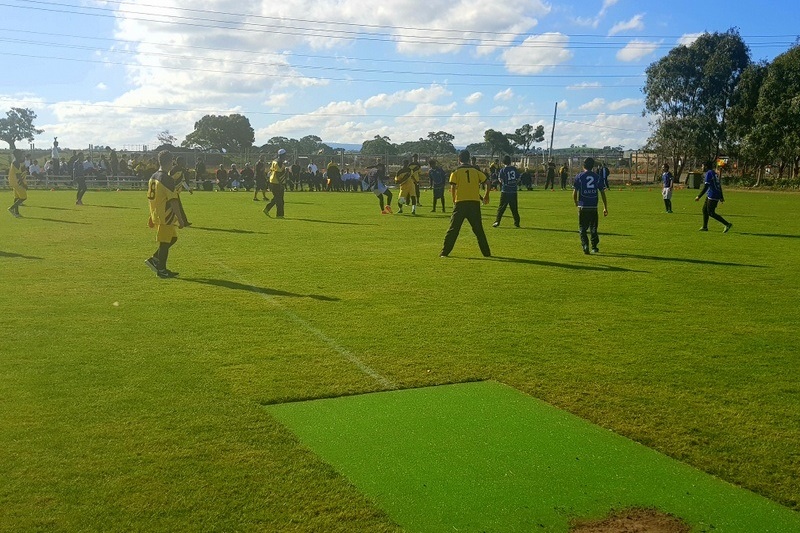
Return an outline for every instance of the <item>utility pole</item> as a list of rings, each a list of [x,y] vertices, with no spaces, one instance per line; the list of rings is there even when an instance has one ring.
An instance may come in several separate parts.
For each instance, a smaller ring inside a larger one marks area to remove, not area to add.
[[[550,147],[549,145],[548,159],[552,159],[553,141],[556,122],[558,102],[556,102],[555,105],[554,115],[552,127],[551,132]]]

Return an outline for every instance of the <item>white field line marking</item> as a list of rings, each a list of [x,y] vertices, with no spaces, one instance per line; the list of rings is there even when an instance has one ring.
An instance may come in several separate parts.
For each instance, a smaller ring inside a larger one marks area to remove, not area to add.
[[[260,297],[276,308],[288,319],[304,328],[326,344],[345,359],[350,362],[365,374],[374,380],[385,389],[397,389],[397,385],[377,372],[362,361],[354,354],[308,322],[282,306],[275,297],[262,293],[258,293]],[[253,287],[254,285],[244,278],[237,272],[223,263],[216,263],[222,268],[238,278],[242,282]]]

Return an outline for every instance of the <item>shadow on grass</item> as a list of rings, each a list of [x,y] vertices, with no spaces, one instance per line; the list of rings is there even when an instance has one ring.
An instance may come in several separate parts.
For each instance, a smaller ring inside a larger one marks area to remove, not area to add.
[[[0,258],[16,258],[34,260],[45,260],[41,257],[32,256],[28,256],[11,252],[0,251]]]
[[[216,228],[204,227],[192,225],[187,229],[192,230],[196,230],[214,232],[220,232],[238,234],[249,234],[268,235],[268,232],[262,232],[230,228]]]
[[[562,263],[549,261],[498,256],[492,256],[484,259],[491,261],[507,262],[539,266],[560,268],[572,270],[597,271],[606,272],[622,272],[645,273],[649,273],[648,271],[644,271],[606,265],[592,265],[580,264]],[[469,257],[463,259],[472,260],[478,260],[481,258]]]
[[[146,204],[141,207],[142,208],[136,207],[119,206],[105,205],[91,204],[87,204],[86,207],[93,207],[109,209],[137,210],[142,211],[146,210],[147,208]]]
[[[740,235],[763,237],[778,238],[800,239],[800,235],[778,234],[757,233],[735,232]]]
[[[92,225],[91,223],[85,222],[72,221],[57,219],[48,218],[30,217],[23,217],[32,220],[37,220],[64,224],[81,225]]]
[[[577,228],[572,230],[557,228],[524,227],[524,225],[518,229],[530,231],[539,231],[554,232],[576,234],[576,236],[579,232]],[[628,234],[608,233],[610,232],[599,231],[599,236],[610,236],[631,237],[632,235]]]
[[[45,209],[49,210],[68,211],[76,211],[79,209],[72,208],[68,208],[49,206],[25,206],[23,207],[28,207],[34,209]]]
[[[371,226],[376,226],[377,224],[366,223],[337,221],[325,220],[312,219],[302,218],[292,218],[290,219],[294,220],[307,222],[328,224],[343,225]]]
[[[328,302],[341,301],[337,298],[321,295],[292,293],[275,289],[260,287],[228,280],[201,278],[175,278],[183,281],[219,287],[234,290],[238,290],[279,297],[309,298],[322,301],[330,301]]]
[[[729,266],[755,268],[769,268],[768,266],[717,261],[701,259],[667,257],[655,256],[632,254],[610,253],[605,255],[614,257],[638,259],[656,261],[680,262],[683,263],[719,266]]]

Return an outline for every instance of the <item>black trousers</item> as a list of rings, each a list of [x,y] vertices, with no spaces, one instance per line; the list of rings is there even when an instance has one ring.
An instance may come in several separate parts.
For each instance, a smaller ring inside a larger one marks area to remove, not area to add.
[[[589,209],[581,208],[579,214],[579,226],[580,238],[582,246],[586,251],[589,247],[589,234],[591,237],[591,247],[596,248],[599,243],[598,227],[599,217],[598,209]]]
[[[447,256],[452,250],[458,237],[462,225],[465,219],[470,223],[474,234],[477,238],[480,249],[484,257],[489,257],[491,254],[488,242],[482,225],[480,205],[480,201],[475,200],[473,201],[460,201],[455,203],[451,217],[450,226],[446,234],[441,255]]]
[[[500,203],[496,216],[496,222],[499,223],[507,207],[509,207],[511,211],[515,226],[520,226],[520,219],[518,211],[518,197],[517,193],[511,193],[501,192]]]
[[[285,188],[283,184],[273,183],[269,185],[273,196],[272,200],[266,205],[266,210],[269,211],[273,206],[277,208],[276,212],[276,216],[280,217],[284,217],[284,196]]]
[[[706,198],[702,211],[703,215],[703,227],[707,229],[708,225],[709,217],[714,219],[726,226],[730,225],[721,215],[716,214],[716,209],[719,201]]]

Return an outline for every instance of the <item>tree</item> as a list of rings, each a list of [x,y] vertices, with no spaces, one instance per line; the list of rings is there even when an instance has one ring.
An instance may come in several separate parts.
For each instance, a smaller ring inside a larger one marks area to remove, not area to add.
[[[187,135],[181,146],[206,150],[215,149],[226,152],[241,152],[252,147],[255,138],[254,131],[246,117],[240,114],[233,114],[228,116],[216,115],[206,115],[196,122],[194,131]]]
[[[484,140],[489,146],[491,150],[490,157],[494,157],[495,153],[501,154],[513,154],[514,149],[506,135],[493,129],[487,129],[484,134]]]
[[[514,134],[510,134],[509,140],[524,154],[528,154],[535,143],[541,142],[544,140],[545,132],[543,125],[539,125],[534,129],[532,125],[528,124],[524,124],[523,126],[515,130]]]
[[[361,148],[361,154],[378,156],[389,155],[394,155],[398,152],[396,148],[390,141],[390,137],[377,135],[372,140],[364,141]]]
[[[452,135],[444,131],[439,131],[437,132],[428,132],[427,140],[430,144],[431,148],[430,153],[437,154],[451,154],[457,152],[452,142],[456,138]]]
[[[157,139],[161,145],[169,145],[174,146],[177,139],[174,135],[170,134],[169,130],[164,130],[157,135]]]
[[[735,29],[731,29],[724,33],[704,34],[689,46],[682,45],[673,49],[664,57],[646,68],[647,78],[644,89],[646,110],[654,115],[654,132],[647,144],[664,157],[672,159],[675,176],[679,177],[687,160],[692,157],[703,160],[716,158],[726,140],[727,134],[726,114],[741,76],[750,63],[749,50]]]
[[[16,148],[16,141],[27,140],[32,143],[34,136],[43,133],[44,130],[35,128],[33,122],[37,117],[35,112],[27,108],[20,108],[14,107],[6,113],[6,118],[0,119],[0,138],[7,143],[12,151]]]

